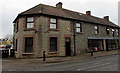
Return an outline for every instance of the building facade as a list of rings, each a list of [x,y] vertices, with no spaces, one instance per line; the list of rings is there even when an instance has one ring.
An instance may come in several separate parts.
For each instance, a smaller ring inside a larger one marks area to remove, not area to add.
[[[14,47],[16,52],[15,53],[17,58],[29,58],[33,57],[35,58],[39,57],[43,57],[43,53],[44,51],[47,57],[56,56],[72,56],[77,55],[88,52],[92,49],[95,51],[105,51],[109,50],[118,49],[120,48],[120,36],[119,31],[120,33],[120,27],[113,23],[109,21],[109,17],[107,16],[106,16],[103,18],[99,18],[91,15],[91,11],[86,11],[86,14],[81,13],[73,11],[72,11],[62,8],[62,4],[60,1],[57,5],[56,3],[56,7],[50,6],[48,5],[40,4],[24,12],[20,13],[14,21]]]

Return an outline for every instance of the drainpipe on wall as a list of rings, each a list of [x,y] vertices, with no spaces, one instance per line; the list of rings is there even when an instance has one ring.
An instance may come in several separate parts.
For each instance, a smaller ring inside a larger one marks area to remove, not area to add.
[[[75,24],[74,22],[73,24],[73,33],[74,45],[74,57],[76,54],[76,34],[75,31],[76,33],[75,29],[76,31]]]

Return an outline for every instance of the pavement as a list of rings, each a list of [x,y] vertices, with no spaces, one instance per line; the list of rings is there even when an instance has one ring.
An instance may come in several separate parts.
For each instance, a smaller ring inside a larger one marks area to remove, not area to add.
[[[52,63],[59,62],[72,61],[77,60],[81,60],[95,58],[105,56],[111,55],[115,55],[119,53],[120,50],[112,50],[110,51],[106,51],[94,52],[92,57],[91,54],[92,53],[86,53],[79,55],[67,57],[59,57],[47,58],[45,62],[47,63],[51,63],[54,62]]]
[[[54,57],[46,58],[46,62],[45,60],[44,62],[42,58],[32,59],[16,59],[12,58],[4,59],[2,61],[2,70],[4,71],[16,68],[26,67],[40,65],[46,65],[56,63],[64,62],[73,61],[82,60],[95,58],[105,56],[113,55],[117,55],[120,50],[113,50],[109,51],[106,51],[94,52],[92,57],[90,53],[87,53],[83,54],[70,57]]]

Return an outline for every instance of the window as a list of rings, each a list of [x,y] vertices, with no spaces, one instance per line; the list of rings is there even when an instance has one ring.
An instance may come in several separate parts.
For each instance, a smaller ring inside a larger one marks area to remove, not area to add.
[[[50,28],[55,29],[57,29],[57,19],[53,18],[50,18]]]
[[[112,29],[112,34],[114,38],[114,31],[116,30]]]
[[[109,34],[109,29],[110,28],[106,27],[106,33]]]
[[[26,29],[27,28],[34,28],[34,17],[27,17]]]
[[[18,28],[19,24],[19,21],[16,22],[16,26],[15,29],[16,27],[16,32],[18,32],[19,26]]]
[[[57,51],[57,37],[50,37],[50,52],[54,52]]]
[[[15,51],[17,51],[18,41],[18,39],[16,39],[15,44]]]
[[[32,53],[33,51],[33,37],[26,37],[25,40],[25,52],[28,53]]]
[[[76,32],[82,32],[81,24],[80,23],[76,23]]]
[[[120,30],[116,29],[116,35],[119,36],[119,31]]]
[[[95,34],[98,34],[99,33],[99,29],[98,26],[94,26],[95,32]]]

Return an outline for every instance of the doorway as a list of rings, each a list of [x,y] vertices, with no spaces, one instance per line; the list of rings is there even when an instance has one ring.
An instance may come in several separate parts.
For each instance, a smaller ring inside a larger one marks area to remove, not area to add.
[[[65,38],[65,44],[66,52],[66,56],[71,56],[71,43],[70,38],[66,37],[68,38]]]

